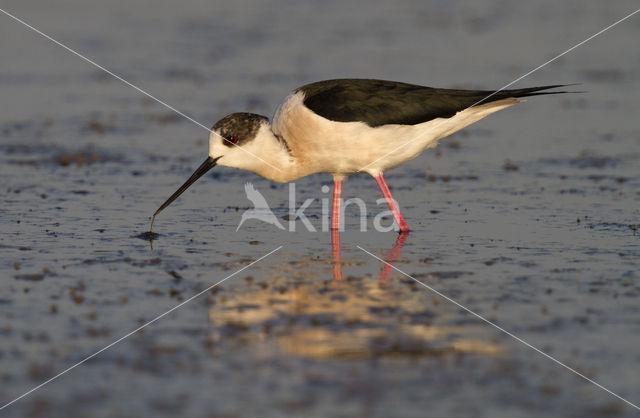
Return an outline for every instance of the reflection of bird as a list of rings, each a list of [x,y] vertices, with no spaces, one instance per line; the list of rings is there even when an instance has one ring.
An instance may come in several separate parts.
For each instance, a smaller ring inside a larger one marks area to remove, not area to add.
[[[154,217],[200,177],[217,164],[251,171],[273,181],[289,182],[313,173],[329,172],[334,178],[332,229],[339,229],[342,180],[347,176],[364,171],[375,178],[401,231],[409,230],[382,176],[384,170],[392,168],[418,156],[425,149],[436,146],[439,140],[497,111],[518,103],[521,97],[565,92],[540,92],[560,85],[493,91],[441,89],[390,81],[363,79],[339,79],[318,82],[299,87],[290,94],[275,113],[272,123],[264,116],[248,113],[233,113],[218,121],[212,128],[209,143],[209,156],[187,181],[155,212]]]
[[[242,215],[241,220],[236,230],[237,231],[247,219],[257,219],[276,226],[281,229],[285,229],[271,210],[264,197],[260,192],[255,189],[251,182],[247,182],[245,185],[245,192],[248,199],[253,203],[254,207],[253,209],[246,210]]]

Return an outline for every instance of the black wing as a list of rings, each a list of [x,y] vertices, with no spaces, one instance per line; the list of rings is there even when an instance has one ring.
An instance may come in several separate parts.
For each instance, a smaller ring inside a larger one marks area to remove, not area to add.
[[[548,94],[567,93],[563,92],[538,92],[544,90],[563,86],[565,85],[553,85],[512,90],[503,90],[491,95],[495,91],[487,90],[462,90],[433,88],[391,81],[367,79],[336,79],[317,82],[300,87],[295,90],[305,93],[304,104],[315,113],[332,121],[346,122],[361,121],[372,127],[388,124],[396,124],[413,125],[423,123],[436,118],[448,118],[471,106],[503,99]]]

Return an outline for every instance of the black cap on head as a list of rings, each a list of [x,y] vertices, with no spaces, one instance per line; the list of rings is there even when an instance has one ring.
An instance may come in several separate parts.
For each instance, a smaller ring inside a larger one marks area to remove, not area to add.
[[[252,140],[256,135],[262,124],[269,121],[265,116],[251,113],[238,112],[227,115],[213,125],[212,130],[216,132],[223,137],[223,144],[227,146],[240,145]]]

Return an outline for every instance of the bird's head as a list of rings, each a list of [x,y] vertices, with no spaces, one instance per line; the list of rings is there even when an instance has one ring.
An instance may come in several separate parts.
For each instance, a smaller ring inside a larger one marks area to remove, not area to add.
[[[187,188],[216,165],[220,165],[251,170],[262,160],[257,155],[260,147],[259,143],[263,133],[271,130],[268,118],[260,115],[249,113],[233,113],[226,116],[214,124],[211,130],[209,141],[209,156],[195,171],[187,181],[162,204],[154,214],[152,219],[151,228],[156,215],[178,198]]]
[[[211,130],[209,141],[209,154],[210,158],[217,159],[217,164],[232,167],[246,169],[250,169],[250,165],[256,162],[257,156],[260,152],[260,139],[263,133],[267,131],[270,133],[270,125],[267,117],[251,113],[233,113],[226,116],[214,124]]]

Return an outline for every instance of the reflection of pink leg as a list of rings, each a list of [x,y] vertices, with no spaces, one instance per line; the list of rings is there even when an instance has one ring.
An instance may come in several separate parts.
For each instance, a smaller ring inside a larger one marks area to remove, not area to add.
[[[340,232],[338,229],[332,229],[331,232],[332,254],[333,270],[333,276],[335,280],[342,280],[341,257]]]
[[[333,269],[333,274],[335,280],[342,280],[341,259],[340,232],[340,218],[341,202],[342,180],[334,178],[334,186],[332,207],[331,230],[332,253]]]
[[[386,281],[393,267],[393,263],[400,257],[406,240],[409,234],[409,231],[402,231],[398,236],[396,241],[394,245],[384,258],[386,262],[383,266],[383,268],[380,274],[380,280]]]
[[[381,173],[375,178],[397,223],[399,227],[401,232],[409,232],[410,230],[405,221],[396,202],[393,198],[383,177],[383,173]]]

